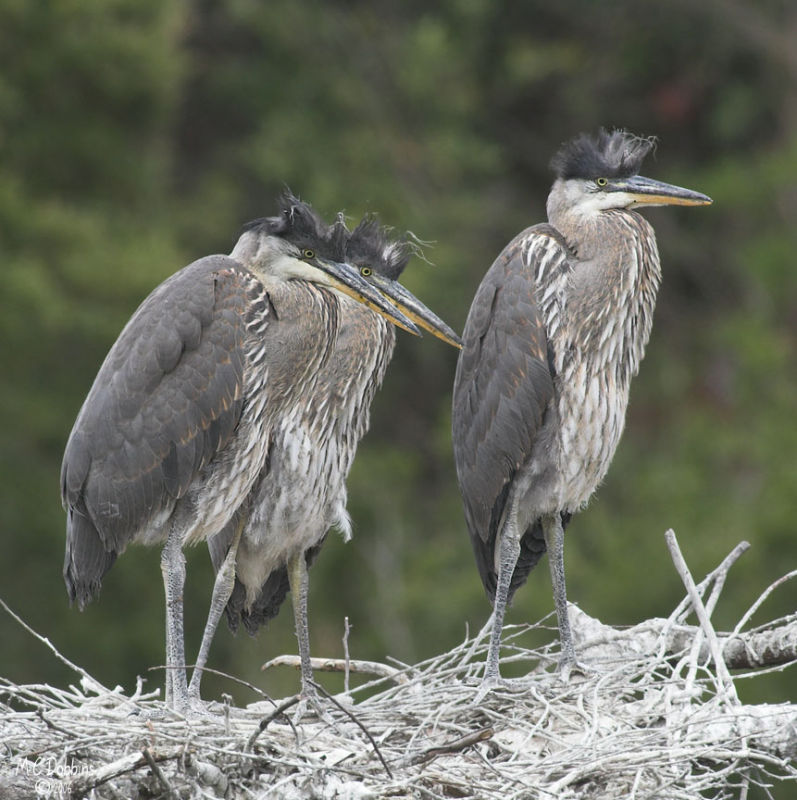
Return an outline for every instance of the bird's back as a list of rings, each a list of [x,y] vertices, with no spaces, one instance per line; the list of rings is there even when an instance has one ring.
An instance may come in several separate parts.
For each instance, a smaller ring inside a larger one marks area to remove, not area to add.
[[[193,263],[162,283],[138,308],[108,354],[83,405],[67,444],[62,467],[62,499],[67,512],[67,538],[64,571],[70,597],[83,605],[98,591],[102,576],[130,542],[154,543],[164,539],[177,516],[189,539],[221,528],[250,488],[264,458],[264,446],[244,441],[265,439],[260,428],[268,422],[258,417],[265,377],[260,339],[274,312],[262,283],[238,262],[225,256],[210,256]]]
[[[475,296],[463,332],[463,348],[458,361],[453,393],[452,424],[455,464],[467,522],[480,574],[489,597],[493,596],[497,574],[494,555],[497,536],[502,525],[509,494],[518,475],[527,468],[532,455],[536,453],[537,489],[544,496],[556,478],[556,457],[551,448],[551,402],[555,394],[547,337],[541,312],[537,275],[541,264],[557,270],[566,262],[567,253],[556,231],[543,224],[523,231],[504,249],[487,272]],[[530,534],[526,539],[513,586],[517,587],[544,552],[544,542]]]

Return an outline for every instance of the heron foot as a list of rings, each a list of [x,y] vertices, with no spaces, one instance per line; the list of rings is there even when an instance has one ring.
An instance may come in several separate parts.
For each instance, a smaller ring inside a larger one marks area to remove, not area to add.
[[[176,702],[167,707],[167,712],[172,712],[190,721],[201,720],[219,719],[219,715],[215,713],[211,710],[211,704],[203,702],[199,697],[187,696],[184,701]]]
[[[516,693],[523,691],[527,688],[528,684],[521,679],[510,679],[502,678],[500,674],[494,675],[485,674],[473,698],[473,705],[479,705],[492,692],[499,689]]]
[[[303,717],[309,713],[313,713],[323,723],[331,727],[335,727],[335,722],[326,709],[322,698],[313,686],[308,685],[303,687],[300,695],[300,699],[292,718],[294,725],[298,724]]]
[[[569,683],[572,676],[577,675],[587,678],[597,673],[595,668],[585,665],[573,657],[563,655],[560,659],[557,666],[556,671],[561,681],[565,683]]]

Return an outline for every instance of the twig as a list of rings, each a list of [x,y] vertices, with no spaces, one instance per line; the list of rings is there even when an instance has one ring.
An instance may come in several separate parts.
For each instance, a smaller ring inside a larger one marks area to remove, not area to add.
[[[405,766],[412,766],[428,762],[441,755],[459,752],[479,742],[492,738],[495,730],[491,727],[485,727],[448,743],[430,748],[412,757],[405,762]]]
[[[388,678],[398,684],[408,683],[408,679],[404,671],[379,662],[359,660],[334,659],[314,658],[310,659],[313,671],[332,672],[346,672],[347,666],[351,673],[374,675],[383,678]],[[297,668],[301,666],[299,656],[286,654],[275,657],[261,666],[261,670],[266,670],[276,666],[287,666]]]
[[[64,734],[75,739],[77,735],[73,731],[68,730],[52,722],[45,716],[45,712],[42,708],[38,708],[36,711],[38,717],[51,729]]]
[[[733,630],[733,635],[737,635],[773,591],[788,580],[797,576],[797,570],[793,570],[775,581],[763,592],[742,617]]]
[[[707,575],[696,587],[701,597],[708,586],[716,577],[722,586],[730,568],[750,547],[749,542],[743,541],[734,547],[732,551],[724,558],[720,565]],[[686,618],[688,609],[692,606],[691,597],[687,594],[667,619],[660,632],[658,651],[658,657],[662,658],[666,650],[670,631],[679,619]],[[712,593],[712,598],[717,595],[716,588]]]
[[[298,703],[302,696],[298,694],[286,700],[276,708],[267,716],[261,720],[258,726],[248,739],[243,752],[251,752],[257,739],[260,735],[272,721],[282,714],[287,710]]]
[[[201,667],[202,672],[216,675],[224,678],[232,682],[247,688],[253,691],[265,700],[274,703],[274,699],[261,689],[255,685],[243,679],[229,674],[222,671],[207,667]],[[167,669],[164,664],[159,666],[153,666],[148,669],[151,671],[156,670]],[[196,665],[186,665],[186,669],[196,669]]]
[[[669,529],[665,534],[665,539],[676,569],[689,595],[701,626],[706,636],[722,688],[735,703],[739,702],[735,687],[721,653],[715,632],[709,617],[687,565],[679,547],[673,530]]]
[[[161,785],[162,786],[167,797],[173,800],[177,800],[177,796],[167,779],[153,757],[148,747],[146,747],[141,751],[153,774]]]
[[[73,796],[80,796],[108,781],[135,770],[148,763],[146,757],[142,751],[128,754],[114,761],[77,778],[71,783],[70,790]],[[150,757],[159,762],[178,758],[185,752],[182,746],[176,750],[154,756],[150,752]]]
[[[348,616],[344,616],[344,635],[342,641],[344,653],[345,668],[344,669],[344,692],[348,695],[350,687],[350,659],[348,643],[349,635],[351,630]]]
[[[482,641],[489,636],[492,630],[494,618],[494,612],[491,612],[482,628],[479,631],[474,637],[471,645],[466,652],[460,663],[463,665],[467,663],[472,659],[479,647]]]
[[[706,606],[708,613],[711,614],[718,600],[728,574],[731,567],[751,546],[749,542],[743,540],[739,543],[715,570],[710,574],[714,581],[714,586]]]
[[[365,734],[371,743],[388,776],[392,779],[393,775],[372,735],[361,721],[348,709],[341,704],[328,692],[319,684],[314,681],[310,681],[311,685],[319,691],[339,709],[345,713]]]
[[[732,550],[715,569],[710,572],[696,587],[699,594],[702,597],[706,589],[716,578],[721,577],[723,583],[732,565],[750,548],[750,543],[743,541],[738,544]],[[688,594],[675,609],[669,618],[674,621],[684,616],[692,604],[690,596]]]
[[[0,603],[5,611],[23,627],[27,631],[46,646],[55,656],[60,661],[83,677],[88,684],[100,692],[111,693],[110,690],[105,687],[82,668],[78,666],[61,654],[48,638],[39,634],[26,623],[0,598]]]

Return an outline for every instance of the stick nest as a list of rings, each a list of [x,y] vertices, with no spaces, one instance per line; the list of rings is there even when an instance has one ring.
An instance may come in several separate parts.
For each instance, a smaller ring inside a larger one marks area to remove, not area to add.
[[[188,720],[166,711],[156,692],[143,693],[141,682],[132,696],[102,687],[82,670],[79,683],[65,689],[0,681],[0,734],[5,752],[0,765],[0,796],[7,800],[40,797],[141,798],[441,798],[558,798],[746,798],[749,785],[770,787],[780,782],[797,782],[797,705],[741,705],[725,665],[718,670],[700,639],[711,637],[701,624],[686,637],[683,621],[691,606],[686,600],[667,620],[652,620],[626,631],[606,627],[571,605],[571,619],[580,655],[592,667],[588,675],[573,674],[566,684],[556,672],[555,646],[532,647],[542,625],[505,627],[502,666],[527,673],[473,703],[487,651],[487,628],[450,651],[416,665],[382,668],[387,674],[332,699],[320,697],[321,715],[303,703],[275,714],[279,702],[263,701],[241,708],[215,703],[206,718]],[[775,621],[750,634],[794,629],[795,618]]]

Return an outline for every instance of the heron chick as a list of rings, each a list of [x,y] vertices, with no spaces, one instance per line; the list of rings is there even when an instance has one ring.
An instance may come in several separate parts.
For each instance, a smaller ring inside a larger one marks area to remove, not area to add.
[[[500,640],[506,605],[547,549],[562,651],[560,667],[566,674],[576,661],[568,619],[563,554],[563,532],[572,514],[582,509],[606,474],[623,430],[631,380],[637,373],[649,338],[661,271],[653,227],[633,209],[644,206],[671,205],[701,206],[713,202],[707,195],[639,176],[639,171],[654,142],[622,131],[601,131],[594,137],[582,134],[563,146],[551,163],[556,176],[547,201],[548,222],[528,228],[511,241],[486,273],[468,313],[454,384],[452,422],[455,461],[465,515],[481,579],[494,608],[490,644],[481,692],[498,682]]]
[[[371,404],[392,357],[396,339],[394,328],[362,304],[345,299],[339,303],[338,334],[291,415],[285,415],[272,431],[266,462],[250,495],[225,529],[207,542],[217,573],[227,572],[235,581],[226,606],[229,625],[235,631],[241,621],[251,634],[276,615],[290,590],[300,657],[302,694],[313,697],[307,610],[308,594],[307,566],[314,561],[331,527],[339,529],[347,540],[352,531],[346,507],[347,495],[346,482],[359,441],[368,429]],[[372,217],[366,218],[350,233],[340,216],[316,247],[321,255],[351,264],[416,324],[454,346],[460,346],[460,337],[397,282],[412,253],[405,240],[395,239]],[[195,671],[190,689],[197,693],[201,672]]]
[[[252,490],[267,461],[274,431],[302,400],[338,336],[340,303],[352,298],[415,334],[419,329],[351,266],[322,257],[315,249],[326,229],[311,208],[286,192],[277,216],[262,220],[245,232],[230,256],[204,257],[174,274],[151,293],[132,316],[108,354],[79,413],[66,446],[61,473],[62,502],[68,514],[64,574],[69,597],[82,607],[99,592],[103,576],[130,543],[164,544],[161,562],[166,599],[166,705],[184,713],[191,709],[186,676],[183,629],[184,545],[206,540],[223,529]]]

